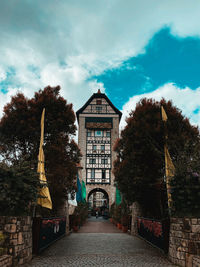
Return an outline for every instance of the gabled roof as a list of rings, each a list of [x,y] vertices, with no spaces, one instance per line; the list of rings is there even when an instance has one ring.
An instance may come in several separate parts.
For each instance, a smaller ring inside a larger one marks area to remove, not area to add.
[[[98,98],[104,98],[106,100],[116,113],[117,114],[119,115],[119,121],[121,118],[122,114],[112,103],[106,95],[99,90],[98,91],[98,92],[93,94],[85,104],[76,112],[77,119],[79,122],[79,114],[81,114],[86,107],[91,103],[93,99]]]

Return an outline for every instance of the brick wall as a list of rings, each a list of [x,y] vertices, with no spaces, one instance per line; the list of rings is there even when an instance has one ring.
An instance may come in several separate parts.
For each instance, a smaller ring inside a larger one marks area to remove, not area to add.
[[[21,217],[15,217],[1,216],[0,219],[0,229],[6,237],[6,240],[4,245],[7,250],[7,254],[12,256],[12,261],[14,266],[20,265],[29,262],[32,258],[32,224],[31,217],[27,216]]]
[[[185,267],[200,266],[200,265],[197,264],[200,263],[199,257],[200,255],[200,219],[194,218],[171,218],[170,229],[169,253],[169,258],[173,263],[178,264]]]

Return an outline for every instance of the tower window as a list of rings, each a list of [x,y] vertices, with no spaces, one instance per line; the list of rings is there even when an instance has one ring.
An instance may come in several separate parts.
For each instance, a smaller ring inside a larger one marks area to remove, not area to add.
[[[91,131],[87,131],[87,136],[90,137],[91,137]]]
[[[101,161],[102,164],[108,164],[108,159],[106,158],[102,158]]]
[[[89,159],[89,164],[95,164],[96,163],[96,159],[92,158]]]
[[[101,99],[97,99],[96,102],[97,105],[101,105],[102,104],[102,100]]]
[[[107,131],[106,133],[106,137],[110,137],[110,131]]]
[[[96,137],[100,137],[103,136],[103,131],[95,131],[95,135]]]
[[[91,178],[94,179],[95,177],[95,169],[91,169]]]
[[[99,113],[102,111],[102,106],[96,106],[96,112]]]
[[[93,151],[96,152],[97,148],[97,146],[95,145],[93,145]]]
[[[104,152],[105,150],[105,145],[101,145],[101,152]]]
[[[102,179],[106,179],[106,171],[104,170],[102,170]]]

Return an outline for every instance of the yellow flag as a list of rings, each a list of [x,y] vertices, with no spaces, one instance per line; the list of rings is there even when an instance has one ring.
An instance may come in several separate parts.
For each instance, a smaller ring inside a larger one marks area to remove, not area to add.
[[[168,150],[166,145],[164,145],[165,157],[165,165],[166,177],[170,177],[169,178],[174,176],[175,171],[175,167],[174,166]]]
[[[175,170],[175,168],[172,161],[168,150],[166,144],[164,145],[165,157],[165,166],[166,180],[166,184],[168,199],[168,207],[171,208],[172,206],[171,190],[170,183],[170,179],[174,176]]]
[[[166,144],[164,145],[165,163],[165,168],[166,180],[166,184],[168,199],[168,207],[171,208],[172,206],[172,202],[170,186],[170,180],[174,175],[175,171],[175,167],[174,166],[171,158]],[[168,118],[167,119],[167,115],[162,105],[161,108],[162,120],[166,122]]]
[[[168,118],[167,117],[165,110],[164,110],[163,106],[161,106],[161,110],[162,118],[163,121],[167,121]]]
[[[44,187],[40,189],[39,194],[39,195],[43,197],[44,198],[38,197],[37,202],[40,205],[47,208],[52,209],[52,203],[50,195],[48,185],[47,187],[47,182],[45,174],[44,161],[45,161],[44,156],[43,146],[44,136],[44,121],[45,109],[43,109],[41,120],[41,132],[40,145],[38,159],[38,166],[37,171],[39,174],[40,182]]]

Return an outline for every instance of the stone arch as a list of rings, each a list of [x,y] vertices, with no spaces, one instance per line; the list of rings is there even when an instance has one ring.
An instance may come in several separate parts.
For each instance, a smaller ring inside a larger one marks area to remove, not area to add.
[[[96,190],[98,188],[100,190],[101,190],[105,191],[108,196],[109,202],[109,210],[110,208],[110,207],[113,203],[115,199],[115,187],[113,185],[109,185],[95,184],[97,185],[91,184],[87,184],[86,187],[86,197],[88,202],[88,197],[90,193],[92,190]]]
[[[108,209],[109,207],[109,201],[110,201],[108,192],[104,189],[100,187],[96,187],[94,188],[93,188],[88,192],[87,197],[88,202],[90,197],[90,196],[95,193],[98,192],[99,192],[103,193],[107,201],[106,200],[106,205]]]
[[[98,188],[94,188],[90,190],[87,197],[88,200],[91,195],[92,194],[96,192],[101,192],[105,194],[108,200],[109,200],[109,196],[105,189],[100,188],[96,187]]]

